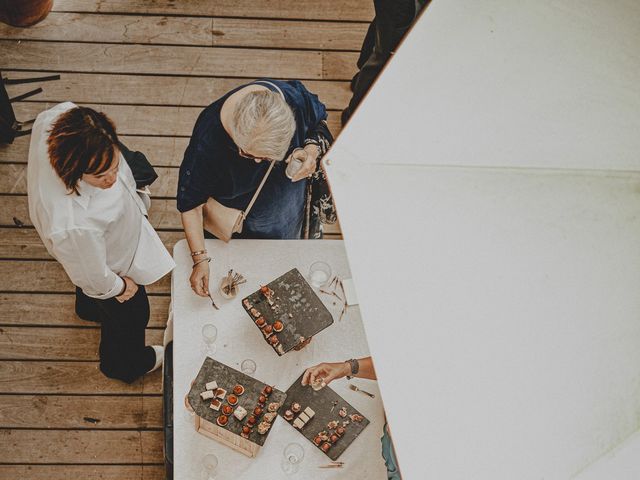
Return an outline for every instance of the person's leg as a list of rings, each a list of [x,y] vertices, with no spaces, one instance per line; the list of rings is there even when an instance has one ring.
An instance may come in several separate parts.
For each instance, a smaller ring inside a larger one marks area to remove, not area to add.
[[[374,17],[369,26],[366,34],[361,48],[359,57],[356,63],[358,70],[354,76],[351,81],[350,86],[351,91],[352,91],[359,75],[359,71],[365,63],[371,54],[373,50],[375,43],[376,22],[376,18]]]
[[[341,117],[343,125],[349,119],[383,68],[392,53],[410,26],[416,14],[415,0],[374,0],[376,16],[368,31],[358,64],[361,70],[354,76],[351,87],[354,93],[348,106],[343,112]],[[368,55],[364,58],[364,48],[370,33],[373,38],[369,38],[369,44],[373,39],[373,46]]]
[[[101,312],[96,302],[96,299],[86,296],[80,288],[76,286],[76,290],[75,311],[77,316],[86,321],[90,321],[100,323],[101,321]]]
[[[148,323],[150,312],[148,300],[144,286],[139,286],[138,293],[128,301],[121,303],[114,298],[100,301],[99,305],[103,313],[100,348],[100,369],[106,376],[130,383],[146,373],[154,366],[156,359],[154,348],[145,345],[145,329]]]

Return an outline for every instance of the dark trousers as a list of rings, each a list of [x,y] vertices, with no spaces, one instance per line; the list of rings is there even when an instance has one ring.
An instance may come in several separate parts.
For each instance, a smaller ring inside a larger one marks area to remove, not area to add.
[[[101,326],[100,355],[100,370],[108,377],[118,379],[128,383],[132,382],[150,370],[155,364],[155,352],[153,348],[145,345],[145,329],[149,321],[150,313],[148,298],[144,286],[139,286],[136,295],[126,302],[120,303],[114,298],[103,300],[92,298],[85,295],[80,288],[76,288],[76,312],[80,318],[85,320],[99,322]]]
[[[419,12],[416,6],[416,0],[374,0],[375,16],[369,27],[363,43],[357,65],[359,70],[351,81],[352,98],[348,106],[342,113],[341,119],[344,126],[353,113],[379,74],[404,35],[408,30]]]

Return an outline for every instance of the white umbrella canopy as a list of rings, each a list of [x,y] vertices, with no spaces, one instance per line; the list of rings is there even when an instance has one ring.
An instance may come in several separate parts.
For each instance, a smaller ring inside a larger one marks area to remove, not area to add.
[[[640,159],[640,5],[636,2],[568,1],[433,0],[326,157],[326,166],[336,203],[363,316],[401,468],[404,478],[473,479],[570,478],[640,428]]]

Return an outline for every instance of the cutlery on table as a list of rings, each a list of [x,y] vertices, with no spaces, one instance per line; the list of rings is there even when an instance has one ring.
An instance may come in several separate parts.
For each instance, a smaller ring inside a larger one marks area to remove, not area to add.
[[[349,388],[354,391],[362,393],[370,397],[371,398],[375,398],[375,395],[359,388],[356,386],[352,384],[349,384]]]
[[[211,301],[212,306],[217,310],[219,310],[219,308],[215,303],[210,293],[208,293],[208,296]]]

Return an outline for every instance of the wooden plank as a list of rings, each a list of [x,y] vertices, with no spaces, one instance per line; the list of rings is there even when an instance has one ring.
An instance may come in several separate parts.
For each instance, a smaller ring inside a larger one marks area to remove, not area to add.
[[[165,200],[153,199],[149,215],[150,221],[156,229],[182,229],[179,213],[175,206],[175,200]],[[26,225],[32,225],[29,218],[27,200],[27,196],[2,196],[0,199],[0,226],[14,226],[13,216]]]
[[[54,292],[59,293],[74,292],[75,288],[68,278],[59,262],[39,260],[26,262],[14,260],[0,260],[0,291],[7,292]],[[167,274],[157,282],[146,287],[148,292],[169,294],[170,290],[171,275]],[[19,276],[15,272],[20,272]]]
[[[54,102],[72,101],[76,103],[95,103],[205,107],[231,90],[255,79],[249,78],[213,78],[174,76],[132,75],[78,73],[61,73],[61,80],[42,83],[43,91],[31,100]],[[308,90],[318,95],[321,101],[330,109],[341,110],[345,108],[351,98],[350,81],[307,80],[303,82]],[[52,72],[37,71],[33,72],[9,71],[3,70],[3,75],[11,79],[28,78],[48,75]],[[31,85],[8,85],[7,89],[11,96],[16,96],[29,90]]]
[[[173,137],[177,136],[190,137],[196,120],[203,108],[197,107],[171,107],[147,106],[88,104],[81,105],[103,112],[113,120],[116,126],[118,133],[128,135],[161,135]],[[14,110],[18,119],[27,119],[34,118],[41,112],[54,106],[56,104],[45,102],[21,102],[14,105]],[[150,161],[155,162],[151,156]]]
[[[0,451],[0,463],[23,463],[40,464],[53,463],[94,464],[159,463],[163,462],[162,447],[162,431],[111,431],[89,430],[23,430],[1,429],[0,437],[3,447]]]
[[[220,18],[111,15],[64,13],[52,12],[45,20],[27,29],[0,24],[0,37],[5,39],[111,43],[241,47],[360,51],[369,23],[317,22],[284,20]]]
[[[129,395],[152,394],[160,394],[162,390],[162,374],[160,370],[150,373],[130,384],[107,378],[101,373],[97,362],[86,362],[34,361],[23,360],[19,361],[0,361],[0,392],[15,394],[66,394],[112,395],[125,394]]]
[[[22,41],[19,45],[13,40],[0,40],[0,57],[4,58],[4,69],[56,70],[78,72],[132,73],[139,74],[169,74],[186,76],[201,75],[254,78],[259,77],[338,80],[350,80],[355,72],[358,53],[297,50],[252,49],[217,47],[198,47],[102,44],[82,44],[63,42]]]
[[[61,328],[55,327],[51,328],[35,327],[0,327],[0,359],[7,360],[25,359],[32,360],[38,360],[67,361],[71,360],[92,361],[99,359],[98,351],[100,339],[100,331],[97,326],[93,328]],[[146,334],[146,343],[150,345],[161,345],[164,331],[156,329],[147,329]]]
[[[97,325],[80,319],[75,315],[75,294],[43,294],[21,293],[0,293],[0,304],[2,308],[0,315],[0,325],[37,326],[88,327]],[[168,309],[171,297],[150,295],[149,299],[151,312],[148,328],[165,328],[168,316]]]
[[[0,194],[27,194],[27,168],[26,164],[0,164]],[[174,167],[155,167],[159,178],[149,187],[153,197],[166,197],[175,198],[177,190],[179,169]]]
[[[179,212],[176,209],[175,200],[158,199],[154,199],[149,210],[149,218],[152,225],[157,229],[166,229],[181,230],[182,226]],[[28,213],[27,196],[15,196],[0,196],[0,226],[14,226],[14,217],[21,221],[25,225],[32,226]],[[340,227],[338,223],[334,225],[325,225],[325,233],[328,235],[340,235]]]
[[[181,229],[182,226],[179,212],[175,209],[175,200],[154,199],[149,210],[149,218],[152,225],[157,229]],[[32,225],[28,215],[27,196],[5,196],[0,198],[0,201],[3,206],[0,210],[0,226],[14,226],[13,217],[17,218],[26,225]],[[325,231],[328,234],[339,234],[340,230],[338,224],[334,225],[327,225]]]
[[[31,228],[0,228],[0,259],[52,259],[41,241],[39,236],[35,230]],[[184,233],[180,232],[172,232],[160,231],[158,234],[168,251],[172,252],[175,244],[184,237]]]
[[[165,475],[164,465],[138,465],[134,466],[124,465],[0,465],[0,478],[7,479],[50,480],[67,480],[71,479],[94,480],[165,480]]]
[[[177,167],[181,164],[189,139],[181,137],[152,137],[119,135],[119,139],[131,149],[143,152],[155,166],[172,166]],[[0,145],[0,163],[27,163],[30,138],[30,136],[16,138],[12,145]]]
[[[279,0],[275,2],[271,0],[222,0],[203,2],[195,2],[188,0],[111,0],[107,2],[100,0],[56,0],[53,11],[80,12],[126,13],[182,15],[219,16],[266,18],[286,18],[322,20],[357,21],[369,21],[374,17],[373,2],[366,0],[332,0],[328,2],[319,2],[312,0]]]
[[[202,110],[200,107],[133,106],[129,105],[81,104],[105,113],[113,120],[120,134],[129,135],[160,135],[173,137],[177,136],[190,137],[195,123]],[[54,106],[56,104],[45,102],[21,102],[14,105],[14,110],[18,119],[29,119],[34,118],[42,111]],[[327,121],[330,129],[334,135],[338,135],[341,128],[340,123],[339,112],[329,111]],[[154,161],[152,157],[149,161]]]
[[[133,150],[137,150],[145,153],[154,166],[161,167],[179,167],[183,159],[184,153],[189,141],[189,138],[179,137],[159,137],[119,135],[119,139],[126,145]],[[0,145],[0,163],[27,163],[29,147],[30,136],[16,138],[13,144],[9,145]]]
[[[162,397],[98,396],[1,395],[0,396],[0,425],[4,428],[92,429],[159,429],[163,426],[162,409]]]

